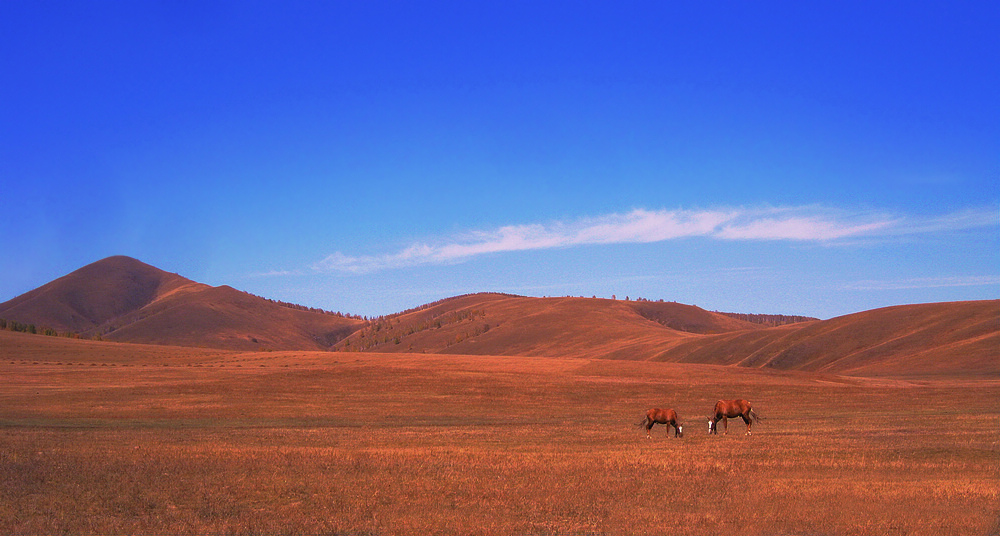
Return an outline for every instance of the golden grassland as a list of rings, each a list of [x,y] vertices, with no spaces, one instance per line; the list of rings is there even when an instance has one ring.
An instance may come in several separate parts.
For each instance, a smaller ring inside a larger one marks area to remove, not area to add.
[[[0,534],[669,534],[997,534],[1000,505],[1000,381],[980,378],[870,379],[709,366],[574,359],[285,352],[251,354],[94,343],[67,344],[42,352],[24,338],[5,340],[0,363]],[[718,398],[749,398],[763,419],[748,438],[741,421],[730,421],[730,435],[708,436],[704,416]],[[685,438],[675,439],[658,426],[649,440],[636,425],[646,408],[675,407],[685,424]]]

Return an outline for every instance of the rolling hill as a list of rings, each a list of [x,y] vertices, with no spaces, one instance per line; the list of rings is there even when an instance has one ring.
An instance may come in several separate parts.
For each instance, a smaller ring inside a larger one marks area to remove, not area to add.
[[[388,352],[415,352],[485,355],[511,355],[561,357],[601,357],[613,359],[647,360],[666,348],[696,335],[762,330],[763,326],[707,311],[694,306],[668,302],[625,301],[590,298],[535,298],[503,294],[481,293],[450,298],[410,311],[380,319],[339,343],[337,349]]]
[[[128,257],[117,256],[100,260],[0,305],[0,318],[48,327],[60,332],[72,332],[113,341],[244,350],[294,349],[299,350],[325,350],[364,324],[363,320],[319,312],[288,307],[225,286],[211,287],[159,269]]]
[[[913,375],[964,374],[1000,376],[1000,300],[906,305],[873,310],[821,321],[812,319],[774,327],[745,320],[765,316],[718,313],[674,302],[628,301],[587,298],[536,298],[490,292],[453,297],[371,321],[278,303],[224,286],[212,287],[158,269],[128,257],[112,257],[94,263],[0,305],[0,318],[124,342],[251,351],[274,350],[319,350],[507,356],[572,357],[707,364],[858,375]],[[782,317],[778,320],[805,320],[800,317]],[[761,319],[773,324],[778,315]]]
[[[862,312],[823,321],[813,320],[773,327],[738,320],[726,314],[706,311],[695,306],[666,302],[637,302],[580,298],[531,298],[498,294],[475,294],[443,300],[418,309],[380,319],[337,344],[337,349],[353,351],[404,352],[481,355],[509,355],[647,360],[864,375],[916,375],[965,373],[1000,376],[1000,300],[904,305]]]
[[[708,337],[674,346],[654,358],[660,361],[687,362],[864,375],[919,375],[962,372],[1000,376],[1000,300],[905,305],[876,309],[839,317],[824,321],[798,324],[755,332],[734,333]]]

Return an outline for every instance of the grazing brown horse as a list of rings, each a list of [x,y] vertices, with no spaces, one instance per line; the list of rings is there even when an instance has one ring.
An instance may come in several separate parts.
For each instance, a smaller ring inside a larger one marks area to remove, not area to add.
[[[708,419],[709,434],[717,434],[717,422],[722,419],[724,426],[724,433],[728,435],[728,418],[741,417],[747,426],[746,435],[751,435],[751,427],[753,423],[759,420],[759,418],[752,408],[749,402],[745,400],[740,399],[736,400],[719,400],[716,404],[713,412]]]
[[[666,409],[654,408],[648,410],[645,415],[644,419],[638,426],[646,428],[647,434],[647,438],[651,438],[650,431],[654,424],[658,423],[665,425],[669,436],[669,428],[673,426],[675,430],[675,437],[683,437],[682,425],[679,421],[677,414],[674,409]]]

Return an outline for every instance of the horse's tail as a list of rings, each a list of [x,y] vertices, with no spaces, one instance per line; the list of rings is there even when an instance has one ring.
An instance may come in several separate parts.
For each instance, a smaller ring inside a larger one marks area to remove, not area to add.
[[[648,424],[649,420],[649,416],[647,415],[646,415],[641,422],[637,423],[636,427],[640,428],[644,427]]]
[[[751,418],[755,423],[760,421],[761,419],[752,408],[749,411],[749,415]]]

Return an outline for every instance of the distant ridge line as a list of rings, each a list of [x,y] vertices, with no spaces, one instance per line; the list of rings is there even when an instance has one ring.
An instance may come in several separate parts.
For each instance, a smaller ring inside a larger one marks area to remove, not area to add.
[[[752,323],[773,327],[806,322],[819,321],[819,318],[794,315],[767,314],[731,313],[727,312],[715,311],[717,313],[732,318]]]
[[[487,295],[516,298],[522,298],[526,296],[500,292],[474,292],[452,296],[421,305],[402,311],[385,315],[381,315],[373,318],[375,319],[400,316],[428,309],[439,305],[443,303],[463,298],[481,295]]]
[[[478,292],[449,297],[388,316],[358,317],[264,298],[224,285],[212,288],[127,257],[118,256],[97,261],[0,305],[0,329],[46,335],[95,336],[110,341],[246,351],[330,351],[544,357],[572,357],[709,364],[871,376],[960,374],[1000,378],[1000,300],[908,304],[885,307],[824,320],[801,315],[722,313],[672,301],[565,296],[528,297],[498,292]]]

